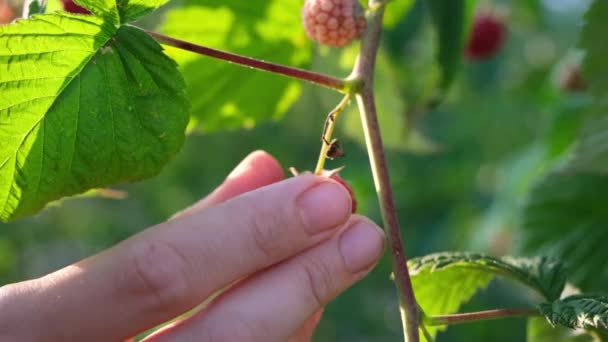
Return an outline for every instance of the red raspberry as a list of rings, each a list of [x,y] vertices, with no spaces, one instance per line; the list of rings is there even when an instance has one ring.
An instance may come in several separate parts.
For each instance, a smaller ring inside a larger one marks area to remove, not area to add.
[[[366,27],[366,22],[362,7],[358,0],[306,0],[303,8],[302,17],[305,30],[309,38],[320,44],[338,47],[342,47],[350,43],[355,39],[360,38]]]
[[[65,11],[72,13],[79,14],[91,14],[91,12],[85,8],[82,7],[77,4],[72,0],[62,0],[63,6]]]
[[[351,203],[351,208],[352,208],[351,212],[354,213],[357,211],[357,201],[353,190],[350,184],[342,178],[339,174],[340,169],[336,169],[338,170],[327,171],[329,170],[324,170],[322,175],[326,177],[328,177],[336,181],[346,188],[346,189],[349,193],[351,197],[352,202]]]
[[[505,41],[507,32],[503,21],[498,17],[489,13],[485,13],[477,16],[474,21],[466,52],[467,57],[471,60],[483,60],[493,57],[499,50]]]

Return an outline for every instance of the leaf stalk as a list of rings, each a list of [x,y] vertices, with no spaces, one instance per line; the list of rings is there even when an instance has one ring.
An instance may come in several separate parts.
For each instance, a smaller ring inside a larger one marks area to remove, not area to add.
[[[429,326],[437,326],[458,324],[482,321],[508,318],[513,317],[533,317],[542,316],[538,309],[530,308],[522,308],[520,309],[499,309],[476,312],[433,316],[428,316],[424,317],[424,323]]]
[[[155,32],[139,28],[161,43],[167,45],[209,57],[226,61],[227,62],[284,76],[305,81],[322,86],[344,93],[348,93],[350,86],[345,80],[324,74],[310,71],[281,64],[270,62],[255,58],[219,50],[185,41]]]

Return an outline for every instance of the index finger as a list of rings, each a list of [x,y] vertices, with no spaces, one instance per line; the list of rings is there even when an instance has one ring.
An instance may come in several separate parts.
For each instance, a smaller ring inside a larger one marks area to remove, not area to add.
[[[185,312],[197,305],[213,292],[255,272],[298,254],[330,238],[341,224],[347,221],[351,213],[351,201],[349,193],[338,183],[324,177],[304,175],[259,189],[193,215],[172,221],[141,233],[115,247],[96,256],[32,283],[28,296],[13,296],[13,306],[30,307],[19,318],[7,317],[27,332],[25,325],[39,327],[37,332],[45,334],[44,338],[24,340],[75,340],[100,341],[117,340],[132,336]],[[46,338],[49,333],[55,333],[58,338]],[[95,317],[88,317],[82,313],[92,312]]]
[[[103,296],[104,286],[110,285],[112,274],[102,273],[91,276],[84,266],[80,263],[65,268],[43,278],[0,287],[0,340],[5,337],[17,340],[43,340],[48,341],[85,339],[89,341],[103,339],[103,331],[110,322],[98,314],[108,308],[88,305],[97,294]],[[188,209],[181,213],[181,217],[192,215],[206,208],[223,202],[236,196],[276,182],[283,178],[282,166],[271,156],[264,151],[256,151],[247,156],[215,191]],[[85,334],[99,332],[99,336],[73,336],[75,332]],[[97,260],[109,260],[104,257],[111,253],[105,252],[93,258]],[[113,298],[106,298],[105,302],[101,301],[98,305],[111,305]],[[112,307],[111,310],[118,310],[116,317],[120,317],[121,307]],[[120,265],[106,265],[117,271]],[[80,295],[87,296],[88,292],[88,298],[78,299]],[[61,305],[73,306],[71,310]],[[51,322],[48,317],[53,318],[56,322]],[[14,336],[18,333],[26,336]],[[76,319],[69,319],[72,314]],[[84,263],[91,263],[90,259]]]

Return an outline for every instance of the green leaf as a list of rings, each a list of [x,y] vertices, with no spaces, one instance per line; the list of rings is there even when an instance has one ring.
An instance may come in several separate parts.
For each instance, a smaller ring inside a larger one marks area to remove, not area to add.
[[[157,9],[166,4],[170,0],[117,0],[117,5],[121,20],[122,23],[126,23],[134,21]],[[95,1],[100,1],[98,0],[92,0]]]
[[[560,262],[544,257],[531,258],[513,257],[508,256],[500,258],[490,256],[477,253],[448,252],[433,254],[420,258],[414,259],[410,262],[413,274],[425,269],[431,273],[452,268],[476,270],[507,277],[518,281],[536,290],[544,297],[550,300],[559,298],[565,285],[566,279],[565,270]]]
[[[391,2],[385,14],[383,22],[383,27],[390,29],[394,28],[401,23],[405,21],[404,19],[409,12],[412,7],[415,3],[415,0],[401,0]]]
[[[163,32],[169,35],[204,45],[275,62],[300,67],[308,66],[312,57],[311,46],[303,31],[300,15],[302,4],[301,0],[263,0],[244,1],[240,0],[220,1],[187,0],[182,8],[172,10],[168,12],[162,28]],[[192,96],[192,128],[206,132],[226,129],[249,128],[263,121],[280,118],[299,97],[301,90],[301,83],[287,78],[241,67],[171,48],[168,53],[179,62]]]
[[[581,34],[580,46],[587,51],[583,64],[583,73],[597,104],[597,108],[603,110],[608,109],[608,79],[604,76],[608,74],[608,64],[605,57],[608,52],[608,41],[605,36],[606,30],[606,23],[608,20],[608,2],[601,0],[595,0],[586,15],[586,23]]]
[[[583,62],[583,71],[585,75],[585,80],[589,83],[589,87],[595,102],[595,107],[600,115],[590,118],[586,123],[580,143],[576,150],[574,160],[567,168],[571,171],[582,172],[580,171],[608,174],[608,116],[606,112],[608,108],[608,80],[606,76],[608,72],[608,64],[605,57],[608,52],[608,42],[605,38],[606,26],[608,19],[608,2],[595,0],[586,15],[586,23],[581,34],[580,46],[586,50]]]
[[[157,174],[183,145],[188,106],[184,83],[175,63],[163,54],[162,48],[150,37],[138,29],[127,26],[117,27],[111,22],[96,17],[58,13],[39,16],[0,28],[0,179],[0,219],[7,220],[34,213],[46,204],[59,198],[118,183],[143,179]]]
[[[559,298],[564,289],[567,278],[565,269],[562,263],[550,258],[544,257],[529,258],[515,257],[503,257],[492,263],[496,273],[517,280],[526,285],[536,290],[542,295],[549,300]]]
[[[497,258],[475,253],[464,253],[450,252],[433,254],[421,258],[413,259],[408,263],[414,288],[419,304],[427,315],[434,315],[454,313],[480,289],[485,288],[496,275],[504,276],[521,282],[533,288],[550,300],[558,298],[565,285],[565,274],[561,263],[542,257],[533,259],[509,257]],[[435,335],[437,327],[429,327],[431,334]]]
[[[94,14],[113,24],[126,23],[134,21],[160,7],[167,3],[170,0],[75,0],[75,2],[83,7],[88,9]]]
[[[582,329],[603,331],[604,333],[608,332],[608,297],[597,295],[593,295],[579,294],[549,303],[540,304],[539,308],[541,312],[552,325],[559,325],[573,329]]]
[[[563,103],[562,108],[556,111],[548,132],[546,140],[547,151],[549,160],[562,157],[566,154],[571,152],[572,148],[576,145],[584,127],[585,120],[590,118],[588,114],[591,101],[590,96],[578,96],[573,98],[569,97],[565,97]]]
[[[522,223],[523,232],[522,239],[522,246],[525,251],[545,254],[558,257],[569,265],[571,270],[571,279],[577,285],[587,289],[597,289],[608,283],[608,273],[605,267],[605,262],[608,258],[608,250],[602,247],[608,236],[608,232],[605,228],[608,221],[608,212],[605,207],[608,202],[608,178],[600,175],[588,174],[575,174],[555,172],[545,179],[533,189],[524,209]]]
[[[426,315],[436,315],[457,312],[461,305],[468,301],[480,289],[487,287],[494,276],[490,273],[472,269],[465,269],[456,267],[436,268],[433,262],[434,255],[418,259],[412,259],[409,264],[412,278],[412,282],[418,303]],[[433,337],[440,331],[447,329],[447,326],[428,326],[427,329]]]
[[[461,66],[463,54],[469,22],[474,5],[474,1],[468,0],[453,0],[449,1],[441,0],[430,0],[428,3],[430,7],[430,12],[438,34],[438,61],[442,70],[441,88],[445,91],[449,88]]]
[[[598,116],[588,119],[579,139],[578,143],[566,168],[565,173],[591,173],[604,175],[608,175],[608,114],[602,116]]]
[[[387,11],[384,22],[383,43],[383,48],[398,66],[407,66],[408,59],[405,53],[407,47],[421,30],[428,10],[423,1],[418,0],[416,1],[401,1],[391,3]],[[400,5],[395,9],[397,4]]]
[[[524,204],[520,224],[522,232],[519,242],[524,253],[540,253],[558,258],[570,266],[571,272],[571,279],[576,285],[588,290],[602,289],[608,282],[608,273],[604,265],[608,251],[601,247],[603,241],[608,238],[608,232],[605,228],[608,223],[608,212],[604,209],[608,199],[608,125],[608,115],[587,117],[581,113],[588,102],[584,100],[583,105],[576,105],[567,115],[571,117],[555,130],[564,135],[561,150],[567,149],[563,156],[532,188]],[[575,143],[571,144],[572,136],[576,136]],[[584,121],[582,130],[578,128]]]
[[[98,16],[108,23],[115,25],[119,24],[121,22],[116,0],[75,0],[75,3],[91,11],[94,15]]]
[[[528,319],[527,330],[527,342],[592,342],[594,341],[593,337],[583,332],[561,327],[552,326],[545,318],[537,317]]]
[[[534,187],[523,210],[521,245],[524,251],[534,253],[541,253],[557,257],[571,266],[573,283],[587,290],[603,290],[608,282],[608,271],[605,267],[605,261],[608,257],[608,250],[602,247],[608,236],[608,212],[604,209],[608,199],[608,129],[607,103],[608,83],[605,76],[608,72],[604,57],[608,49],[608,45],[604,36],[606,19],[608,21],[608,3],[604,1],[595,1],[586,14],[586,23],[582,33],[580,45],[587,50],[583,65],[598,114],[587,118],[574,148],[571,149],[567,159],[550,171],[545,178]]]

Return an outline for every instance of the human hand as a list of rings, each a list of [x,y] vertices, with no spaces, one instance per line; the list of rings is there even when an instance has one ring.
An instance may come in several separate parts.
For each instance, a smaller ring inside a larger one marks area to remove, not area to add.
[[[119,341],[127,339],[187,312],[221,290],[221,294],[202,309],[191,316],[177,321],[148,337],[146,341],[309,341],[325,305],[339,294],[368,273],[380,257],[383,249],[383,232],[367,218],[351,214],[349,193],[335,181],[309,174],[284,180],[281,166],[265,152],[254,152],[237,167],[220,187],[207,197],[167,222],[148,229],[99,254],[38,279],[0,287],[0,341]]]

